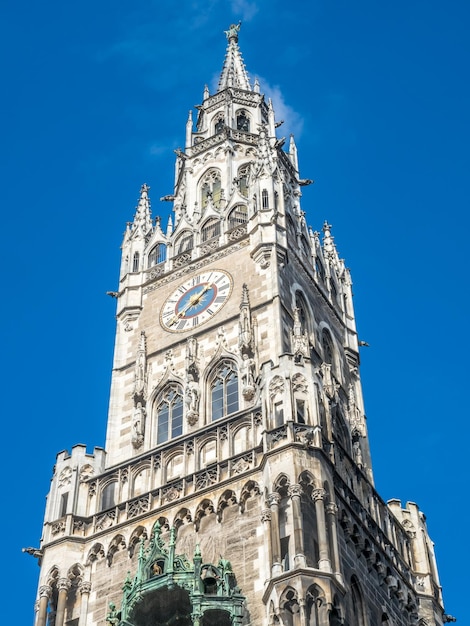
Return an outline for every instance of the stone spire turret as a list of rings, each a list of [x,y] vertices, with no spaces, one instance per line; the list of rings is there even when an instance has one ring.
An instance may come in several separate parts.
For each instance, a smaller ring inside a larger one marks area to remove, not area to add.
[[[148,193],[151,188],[145,183],[141,186],[139,199],[131,229],[133,235],[140,235],[145,236],[152,228],[152,222],[150,205],[150,201]]]
[[[241,21],[236,25],[234,24],[230,25],[229,30],[225,32],[229,43],[227,49],[223,67],[219,81],[218,87],[218,91],[222,91],[228,87],[237,87],[251,92],[251,88],[247,72],[238,45],[238,33],[240,29]]]

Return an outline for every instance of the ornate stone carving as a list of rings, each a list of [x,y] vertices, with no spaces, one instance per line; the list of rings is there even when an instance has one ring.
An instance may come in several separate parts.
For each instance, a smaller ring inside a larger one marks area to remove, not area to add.
[[[294,310],[294,315],[293,328],[291,336],[292,342],[292,349],[295,361],[301,363],[304,358],[308,358],[310,355],[308,334],[302,327],[298,306]]]
[[[64,487],[70,485],[73,471],[71,467],[67,465],[62,471],[59,476],[58,481],[58,486],[60,487]]]
[[[133,418],[132,435],[132,445],[137,449],[141,447],[144,441],[145,425],[146,415],[146,411],[139,400],[134,410]]]

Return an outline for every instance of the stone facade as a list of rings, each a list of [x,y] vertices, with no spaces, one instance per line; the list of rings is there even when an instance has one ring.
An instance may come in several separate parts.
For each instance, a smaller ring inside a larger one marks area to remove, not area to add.
[[[329,223],[316,233],[307,226],[301,205],[302,189],[313,181],[300,178],[296,147],[292,137],[285,153],[271,101],[265,101],[257,83],[251,86],[238,47],[238,25],[227,30],[228,45],[217,93],[206,91],[195,122],[188,116],[185,149],[177,152],[174,195],[164,198],[173,203],[174,215],[164,233],[159,219],[152,219],[148,186],[143,184],[135,215],[124,236],[117,302],[117,327],[106,445],[88,455],[83,445],[57,455],[38,556],[41,564],[36,625],[74,626],[196,624],[203,626],[233,624],[308,626],[442,625],[445,619],[433,548],[423,515],[414,503],[383,502],[375,490],[359,370],[359,346],[355,325],[350,273],[338,254]]]

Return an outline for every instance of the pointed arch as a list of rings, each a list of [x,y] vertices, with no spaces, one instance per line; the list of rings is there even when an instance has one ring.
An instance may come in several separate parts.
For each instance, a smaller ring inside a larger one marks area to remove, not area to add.
[[[231,359],[227,358],[223,358],[211,371],[209,378],[209,391],[208,395],[210,403],[209,412],[211,422],[216,421],[239,410],[239,375],[236,363]]]
[[[115,536],[109,545],[108,550],[106,557],[107,562],[108,566],[112,565],[114,557],[117,552],[122,551],[126,549],[126,544],[124,536],[121,534]]]
[[[103,560],[105,557],[105,552],[104,547],[102,543],[98,542],[99,543],[95,543],[89,551],[86,560],[86,565],[88,566],[94,563],[94,562]]]
[[[217,521],[221,522],[223,517],[223,513],[226,508],[237,504],[237,498],[235,492],[230,489],[226,489],[220,497],[218,502],[216,511],[217,517]]]
[[[174,381],[166,383],[155,399],[152,410],[153,422],[152,445],[158,445],[183,434],[184,395],[182,385]]]
[[[111,479],[102,485],[101,489],[100,500],[100,510],[103,511],[112,508],[116,505],[116,498],[117,484],[118,484],[116,479]]]
[[[215,168],[210,168],[203,176],[200,180],[200,197],[202,210],[211,202],[214,207],[219,208],[222,197],[221,174],[219,170]]]
[[[237,130],[240,130],[246,132],[250,132],[250,117],[245,109],[241,109],[236,112],[236,126]]]
[[[136,548],[140,543],[143,539],[146,540],[148,539],[147,529],[143,526],[139,526],[135,529],[134,529],[129,539],[128,546],[128,552],[131,559],[134,555]]]
[[[132,263],[132,272],[135,273],[139,271],[140,269],[140,254],[137,250],[136,252],[134,252]]]
[[[260,495],[261,491],[259,485],[256,481],[250,480],[243,487],[240,494],[240,509],[242,513],[246,510],[247,502],[250,498],[254,498]]]
[[[213,514],[215,510],[212,501],[209,499],[204,499],[198,506],[195,513],[194,518],[194,524],[196,531],[199,531],[201,520],[205,517]]]

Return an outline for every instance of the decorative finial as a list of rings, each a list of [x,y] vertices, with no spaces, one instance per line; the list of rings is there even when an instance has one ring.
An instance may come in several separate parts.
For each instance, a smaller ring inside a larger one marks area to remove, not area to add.
[[[145,182],[141,187],[140,191],[141,195],[148,194],[148,192],[150,189],[150,188]]]
[[[238,33],[240,29],[241,24],[240,20],[238,24],[231,24],[228,31],[224,31],[226,35],[226,36],[229,41],[233,40],[238,43]]]

